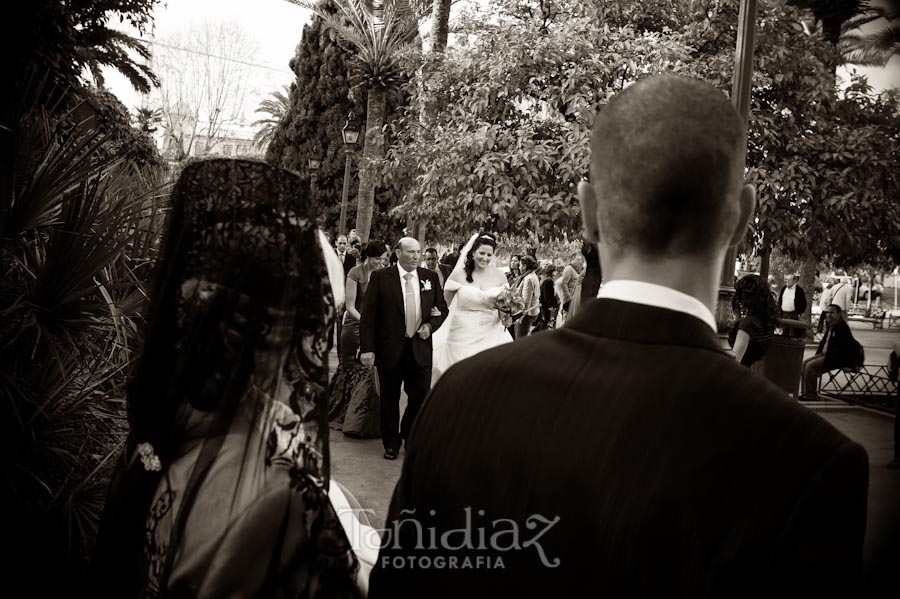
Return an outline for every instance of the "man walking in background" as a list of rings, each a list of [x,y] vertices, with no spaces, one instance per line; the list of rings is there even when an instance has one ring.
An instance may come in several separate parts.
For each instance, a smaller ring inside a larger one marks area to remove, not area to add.
[[[360,323],[360,362],[367,367],[376,366],[381,386],[381,426],[385,460],[397,459],[403,442],[407,440],[418,412],[430,388],[432,372],[432,335],[442,323],[448,312],[444,294],[436,273],[419,266],[421,247],[417,239],[401,238],[396,247],[397,264],[372,273],[366,292]],[[399,407],[401,386],[406,393],[408,402],[401,421]]]
[[[785,276],[785,285],[781,288],[778,301],[778,304],[781,311],[782,318],[797,320],[805,311],[807,306],[807,302],[804,289],[797,284],[797,276],[794,274],[789,274]]]

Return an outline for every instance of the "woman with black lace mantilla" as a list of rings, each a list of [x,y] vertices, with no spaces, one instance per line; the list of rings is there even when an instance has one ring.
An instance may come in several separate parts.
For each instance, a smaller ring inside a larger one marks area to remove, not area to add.
[[[329,498],[329,478],[326,338],[335,314],[329,274],[342,283],[342,266],[314,224],[307,183],[288,172],[254,161],[212,160],[188,166],[176,184],[143,352],[133,375],[128,396],[130,435],[108,495],[90,571],[91,595],[123,597],[356,597],[365,577]]]

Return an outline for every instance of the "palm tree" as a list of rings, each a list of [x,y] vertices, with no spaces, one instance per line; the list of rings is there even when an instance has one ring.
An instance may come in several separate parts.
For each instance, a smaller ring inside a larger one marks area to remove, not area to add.
[[[848,63],[872,66],[885,66],[892,57],[900,55],[900,0],[882,0],[881,6],[870,6],[867,11],[850,19],[845,25],[844,31],[840,41],[843,60]],[[873,32],[866,33],[862,30],[865,26],[882,20],[886,23],[883,27]]]
[[[149,135],[151,135],[157,131],[157,125],[162,122],[162,113],[160,109],[153,109],[144,107],[137,110],[134,117],[134,125],[141,131]]]
[[[310,0],[288,0],[311,11],[322,19],[324,25],[355,50],[356,58],[351,68],[351,83],[366,88],[368,96],[364,147],[360,163],[360,175],[356,227],[363,243],[368,240],[372,222],[377,171],[384,154],[384,128],[387,97],[388,93],[398,89],[407,78],[407,58],[417,50],[416,40],[418,36],[418,14],[409,0],[335,0],[314,2]],[[336,11],[327,11],[327,5],[333,5]]]
[[[271,141],[279,124],[290,109],[290,88],[285,85],[282,91],[276,91],[272,93],[270,98],[262,100],[255,112],[267,114],[270,116],[255,121],[252,126],[261,126],[261,128],[255,135],[252,144],[261,149]]]
[[[900,54],[900,25],[894,21],[900,16],[900,0],[880,0],[874,4],[871,0],[787,0],[786,4],[811,11],[814,18],[814,24],[821,24],[825,39],[840,50],[839,60],[845,63],[884,65],[893,55]],[[876,33],[864,34],[859,28],[884,18],[888,25]],[[811,34],[813,28],[804,23],[806,31]]]
[[[449,29],[449,16],[451,0],[433,0],[432,25],[432,52],[444,52],[447,46]]]
[[[100,66],[109,66],[121,72],[136,90],[142,93],[149,93],[152,87],[159,87],[159,80],[148,65],[151,53],[146,43],[122,32],[100,25],[79,30],[76,35],[75,61],[88,69],[98,86],[103,87],[105,82]],[[127,51],[135,51],[144,62],[136,62]]]

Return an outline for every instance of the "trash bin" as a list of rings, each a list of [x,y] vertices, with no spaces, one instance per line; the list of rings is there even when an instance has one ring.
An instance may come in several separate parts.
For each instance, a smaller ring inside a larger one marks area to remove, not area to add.
[[[773,336],[766,354],[760,364],[759,374],[767,378],[795,399],[798,397],[805,344],[805,333],[809,326],[806,322],[787,319],[780,319],[780,325],[784,334]]]

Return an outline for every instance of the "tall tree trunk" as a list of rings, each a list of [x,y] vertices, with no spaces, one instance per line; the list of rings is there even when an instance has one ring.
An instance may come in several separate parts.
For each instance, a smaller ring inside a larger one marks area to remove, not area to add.
[[[431,33],[432,43],[432,52],[444,52],[447,46],[449,29],[449,17],[451,0],[434,0],[432,14],[432,29]]]
[[[382,131],[385,119],[387,91],[383,88],[373,88],[368,90],[367,115],[366,120],[365,143],[360,163],[360,170],[357,213],[356,220],[356,228],[362,243],[368,242],[371,230],[374,208],[374,198],[377,181],[377,173],[384,155],[384,136]]]
[[[441,53],[445,52],[448,40],[449,24],[449,17],[451,0],[433,0],[432,10],[431,53]],[[414,217],[408,221],[408,227],[409,235],[417,239],[424,247],[427,224],[425,220]],[[420,124],[424,130],[428,128],[428,124],[434,119],[436,106],[427,106],[420,114]],[[423,77],[427,80],[433,76],[434,72],[423,71]],[[442,61],[442,57],[437,60]]]
[[[770,267],[771,249],[771,242],[768,234],[765,234],[763,240],[763,244],[760,253],[760,264],[759,271],[761,280],[768,285],[768,279]]]
[[[811,324],[811,311],[813,302],[813,298],[815,275],[818,261],[815,256],[806,256],[801,263],[799,284],[805,292],[807,299],[807,305],[803,315],[798,319]],[[810,338],[814,333],[815,329],[809,328],[809,334]]]

